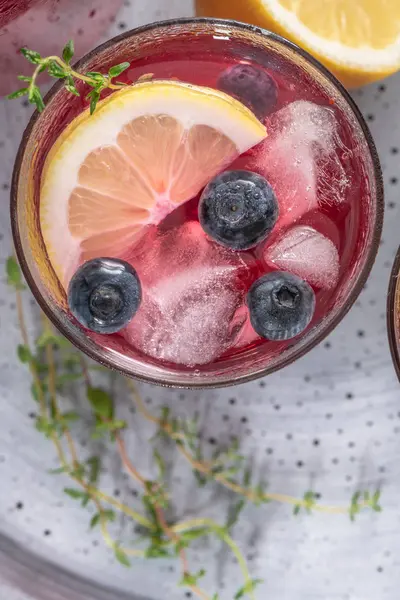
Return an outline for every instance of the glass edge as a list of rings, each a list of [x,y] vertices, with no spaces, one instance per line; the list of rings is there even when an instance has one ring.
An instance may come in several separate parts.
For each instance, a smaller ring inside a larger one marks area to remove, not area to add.
[[[398,333],[396,326],[396,302],[399,290],[400,282],[400,248],[399,246],[395,259],[390,276],[389,283],[387,301],[387,327],[388,339],[393,363],[397,376],[400,382],[400,341],[397,337]]]
[[[21,543],[16,541],[5,534],[0,533],[0,583],[6,583],[21,591],[33,600],[51,600],[55,598],[59,600],[95,600],[149,600],[149,598],[119,591],[99,584],[56,564],[46,558],[40,557],[24,547]],[[32,573],[36,573],[36,577],[32,578]]]
[[[107,357],[101,356],[90,347],[90,342],[86,340],[77,340],[66,330],[39,292],[34,279],[31,275],[26,262],[20,236],[16,209],[17,189],[23,155],[31,132],[39,116],[37,110],[32,116],[24,132],[17,154],[12,177],[11,192],[11,226],[16,252],[25,278],[39,306],[54,325],[80,350],[99,363],[121,374],[139,381],[169,388],[186,389],[195,389],[222,388],[249,382],[268,375],[287,366],[302,356],[326,338],[349,311],[364,286],[376,258],[383,225],[384,203],[384,191],[382,174],[377,150],[370,131],[358,107],[349,93],[335,76],[315,58],[294,43],[276,34],[257,26],[237,21],[202,17],[166,20],[148,24],[125,32],[99,45],[79,60],[74,66],[80,68],[90,61],[96,54],[132,36],[156,29],[178,25],[187,25],[199,23],[234,27],[266,36],[299,54],[321,72],[338,90],[350,107],[365,137],[373,165],[376,199],[376,211],[372,237],[364,262],[363,267],[356,280],[349,296],[339,312],[327,320],[320,333],[310,339],[296,352],[277,365],[270,366],[248,375],[240,375],[233,379],[228,377],[218,381],[181,383],[179,379],[167,381],[152,377],[134,375],[127,370],[117,366]],[[62,89],[62,82],[56,82],[45,96],[45,105]]]

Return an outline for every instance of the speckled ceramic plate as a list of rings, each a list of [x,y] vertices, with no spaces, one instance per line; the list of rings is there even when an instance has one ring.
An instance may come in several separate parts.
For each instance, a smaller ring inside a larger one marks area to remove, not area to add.
[[[254,576],[265,579],[256,598],[274,600],[397,600],[400,587],[399,549],[400,519],[398,504],[400,489],[400,389],[390,355],[386,329],[386,299],[390,272],[399,242],[400,198],[400,74],[353,94],[369,123],[378,147],[384,171],[387,210],[381,247],[371,276],[356,305],[325,342],[288,368],[267,378],[230,389],[182,392],[141,385],[141,392],[150,410],[167,403],[176,414],[189,415],[199,412],[205,446],[212,448],[216,440],[223,442],[231,435],[239,435],[256,472],[268,480],[270,490],[300,496],[311,487],[320,494],[322,502],[346,505],[355,489],[381,486],[383,513],[364,513],[352,526],[346,517],[319,515],[292,517],[290,507],[272,504],[261,508],[247,507],[233,534],[245,553]],[[63,494],[67,479],[49,475],[47,470],[56,466],[53,448],[33,427],[35,406],[30,399],[28,374],[14,357],[14,349],[19,342],[14,297],[0,277],[0,599],[15,600],[188,600],[187,591],[176,586],[179,574],[173,561],[135,562],[132,569],[122,569],[102,543],[97,531],[88,533],[89,515]],[[30,111],[19,101],[0,104],[0,260],[2,265],[11,250],[8,208],[9,183],[15,154]],[[171,481],[177,514],[185,516],[200,514],[222,521],[233,498],[218,487],[201,494],[185,465],[171,456]],[[210,590],[220,589],[222,600],[231,600],[241,582],[236,563],[216,542],[198,546],[190,557],[194,569],[205,565],[209,573],[204,586]],[[138,0],[128,0],[108,36],[155,19],[192,15],[190,0],[153,0],[147,7]],[[150,475],[150,458],[144,451],[146,439],[153,431],[130,412],[129,399],[121,397],[118,411],[130,421],[127,449],[143,471]],[[136,490],[121,471],[116,458],[111,451],[104,456],[105,470],[102,477],[103,488],[136,505]],[[38,315],[26,294],[26,307],[32,332]],[[86,432],[76,431],[79,452],[88,452]],[[116,533],[130,538],[132,532],[124,521],[116,523]]]

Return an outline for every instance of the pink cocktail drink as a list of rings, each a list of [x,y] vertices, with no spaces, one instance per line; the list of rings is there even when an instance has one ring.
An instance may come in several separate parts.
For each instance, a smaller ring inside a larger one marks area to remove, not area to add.
[[[104,229],[83,240],[70,258],[67,244],[63,250],[69,266],[61,276],[53,262],[46,234],[41,239],[39,269],[42,274],[44,261],[50,275],[42,279],[49,288],[57,284],[61,296],[65,295],[80,266],[99,258],[115,259],[132,268],[141,286],[134,312],[115,332],[91,328],[73,305],[68,307],[63,299],[42,302],[63,311],[61,327],[92,355],[133,375],[167,383],[187,385],[213,385],[239,380],[274,369],[299,355],[330,329],[350,305],[366,277],[379,236],[380,219],[377,201],[380,191],[379,170],[365,124],[342,88],[314,63],[289,44],[244,26],[197,21],[178,25],[167,24],[156,29],[159,38],[152,41],[145,31],[110,44],[89,57],[85,66],[101,71],[115,62],[130,61],[130,66],[118,80],[131,85],[144,75],[152,77],[147,86],[163,81],[216,90],[218,95],[232,97],[265,127],[267,133],[241,153],[235,152],[213,170],[210,166],[214,146],[207,148],[209,177],[206,172],[191,196],[181,196],[175,207],[161,200],[138,234],[128,234],[128,222],[110,226],[110,217],[103,219]],[[51,147],[64,128],[87,107],[87,101],[76,97],[69,104],[57,92],[43,114],[48,116],[39,154],[38,171],[35,176],[36,212],[41,205],[42,168]],[[241,242],[226,235],[226,223],[233,229],[255,185],[260,201],[273,202],[263,214],[262,232],[243,226]],[[120,146],[125,154],[129,154],[143,180],[150,181],[148,153],[139,170],[137,157],[127,149],[126,135]],[[159,142],[159,156],[155,150],[154,163],[162,161],[162,154],[170,151]],[[93,222],[100,218],[98,204],[91,199]],[[69,217],[77,220],[84,209],[75,212],[69,198]],[[233,194],[227,217],[223,194]],[[111,159],[102,160],[103,169],[112,169]],[[56,225],[56,235],[62,236],[61,225]],[[37,235],[42,236],[42,231],[35,222]],[[156,119],[166,118],[159,109]],[[116,206],[121,199],[114,191]],[[54,111],[58,101],[58,116]]]

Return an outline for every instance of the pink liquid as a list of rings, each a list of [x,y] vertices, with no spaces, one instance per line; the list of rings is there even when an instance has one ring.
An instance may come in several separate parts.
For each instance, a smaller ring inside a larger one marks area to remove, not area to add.
[[[131,68],[118,79],[127,83],[134,82],[141,74],[152,73],[157,79],[172,79],[218,89],[219,76],[229,67],[244,61],[265,70],[276,82],[278,90],[278,101],[273,114],[266,116],[265,123],[269,131],[274,128],[274,115],[294,102],[302,100],[327,108],[334,119],[336,130],[336,145],[324,163],[323,177],[316,180],[316,201],[311,210],[305,210],[294,219],[286,218],[278,222],[268,239],[255,248],[239,254],[247,267],[238,269],[235,284],[241,299],[238,311],[241,324],[240,334],[232,338],[228,348],[211,360],[243,352],[254,346],[263,345],[263,352],[273,357],[298,341],[299,337],[281,342],[268,341],[256,335],[250,324],[244,298],[253,281],[277,267],[265,260],[266,248],[290,233],[294,226],[310,226],[334,244],[339,255],[339,271],[334,284],[327,289],[318,285],[312,285],[316,298],[316,308],[313,319],[306,331],[320,323],[341,297],[356,267],[368,215],[369,182],[363,159],[349,119],[319,84],[300,68],[278,55],[258,50],[250,53],[248,46],[236,44],[233,48],[228,42],[209,37],[207,41],[195,40],[188,46],[188,40],[169,40],[160,51],[132,62]],[[143,360],[174,366],[178,361],[162,359],[163,352],[149,352],[146,347],[138,347],[130,335],[124,332],[105,337],[87,332],[97,343],[129,356],[142,356]],[[179,207],[158,226],[158,232],[151,228],[147,234],[152,243],[158,244],[170,232],[185,224],[198,222],[197,208],[199,200],[197,196]],[[148,257],[142,255],[146,244],[146,238],[140,248],[127,248],[123,258],[129,259],[147,286],[145,269],[152,268],[152,280],[164,278],[171,261],[167,248],[164,264],[149,251]],[[264,174],[265,150],[270,142],[269,136],[264,142],[240,157],[233,167],[251,170]],[[237,265],[237,252],[227,251],[224,261]],[[346,183],[340,191],[336,178],[338,168],[344,177]],[[273,174],[277,181],[284,182],[286,171]],[[217,246],[202,233],[206,244]],[[186,365],[194,368],[196,361],[191,359]],[[76,114],[79,108],[76,103],[72,111]],[[128,329],[135,327],[135,317]],[[129,58],[120,55],[118,62]],[[80,110],[86,105],[81,100]],[[297,202],[302,203],[301,193]],[[189,262],[188,271],[193,267]]]

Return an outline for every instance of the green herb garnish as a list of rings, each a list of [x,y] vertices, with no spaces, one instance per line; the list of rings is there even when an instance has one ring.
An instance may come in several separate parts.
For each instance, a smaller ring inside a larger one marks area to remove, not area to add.
[[[43,57],[37,52],[23,47],[20,51],[25,58],[35,66],[32,76],[18,75],[18,79],[28,85],[8,95],[8,99],[18,98],[26,95],[30,103],[35,105],[38,111],[42,112],[45,106],[40,89],[37,84],[38,76],[45,71],[53,78],[64,80],[64,85],[67,91],[76,96],[86,94],[85,98],[90,100],[90,113],[93,114],[103,91],[107,89],[116,90],[122,89],[126,84],[113,80],[129,68],[130,62],[124,62],[109,68],[108,73],[92,72],[80,73],[71,66],[71,60],[74,55],[74,44],[71,39],[62,50],[62,57],[54,56]],[[151,73],[139,77],[138,81],[144,81],[152,77]],[[88,93],[86,86],[77,83],[81,82],[92,88]]]

